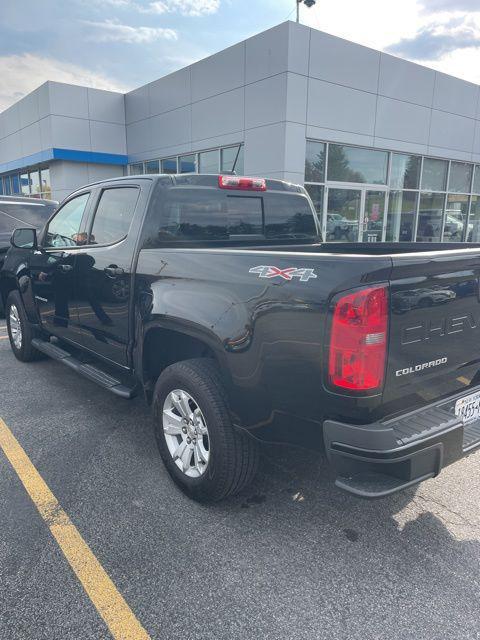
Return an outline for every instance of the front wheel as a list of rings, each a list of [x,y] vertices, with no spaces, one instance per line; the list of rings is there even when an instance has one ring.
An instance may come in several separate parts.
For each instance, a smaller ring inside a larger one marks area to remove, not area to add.
[[[252,481],[258,466],[258,445],[251,437],[233,426],[230,414],[226,392],[217,366],[212,360],[204,358],[179,362],[166,368],[159,378],[154,391],[153,406],[155,421],[155,434],[160,453],[168,471],[178,486],[191,497],[200,501],[218,501],[239,491]]]
[[[21,297],[18,291],[13,291],[8,295],[5,312],[8,332],[11,348],[16,358],[21,361],[28,362],[42,358],[43,354],[32,345],[32,340],[34,336],[32,328],[27,318]]]

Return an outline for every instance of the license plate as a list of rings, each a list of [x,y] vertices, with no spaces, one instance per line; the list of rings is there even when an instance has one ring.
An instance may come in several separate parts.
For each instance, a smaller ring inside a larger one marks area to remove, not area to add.
[[[464,426],[480,419],[480,391],[456,400],[454,412],[456,416],[462,419]]]

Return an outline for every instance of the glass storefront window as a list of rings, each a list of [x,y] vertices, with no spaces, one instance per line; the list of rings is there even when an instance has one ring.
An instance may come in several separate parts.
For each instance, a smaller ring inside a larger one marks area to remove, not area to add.
[[[331,241],[355,242],[358,241],[359,226],[361,209],[361,190],[329,188],[328,193],[326,240]]]
[[[244,147],[245,146],[241,145],[236,164],[235,169],[236,174],[239,175],[243,175],[244,173]]]
[[[199,154],[199,172],[206,174],[215,174],[219,172],[219,150],[209,151],[203,152]]]
[[[469,205],[469,195],[458,195],[448,194],[447,199],[444,225],[443,242],[459,242],[463,241],[466,228]]]
[[[387,179],[388,157],[388,152],[367,149],[334,144],[330,144],[328,154],[328,164],[327,179],[331,181],[353,182],[375,184],[386,184]]]
[[[30,185],[28,173],[25,173],[20,175],[20,185],[21,193],[26,196],[30,195]]]
[[[20,189],[19,176],[16,174],[11,176],[11,185],[12,193],[14,194],[18,194],[20,193]]]
[[[4,189],[5,195],[11,195],[11,187],[10,176],[5,176],[4,179]]]
[[[448,161],[431,158],[424,158],[422,178],[422,189],[429,191],[445,191],[448,164]]]
[[[455,162],[451,162],[449,180],[449,190],[458,193],[469,193],[471,188],[472,172],[473,165],[467,163]]]
[[[422,193],[420,196],[420,202],[418,220],[417,241],[422,242],[439,242],[441,237],[442,228],[443,212],[445,198],[444,194],[430,193]]]
[[[176,174],[177,172],[177,158],[175,157],[173,158],[163,159],[161,162],[161,173],[166,174]]]
[[[221,172],[230,172],[234,170],[234,165],[236,165],[237,156],[239,152],[239,147],[237,146],[235,147],[229,147],[221,150]],[[238,174],[237,168],[235,168],[236,173]]]
[[[40,182],[39,171],[37,170],[35,171],[31,171],[29,175],[30,183],[31,195],[32,195],[38,198],[41,191],[40,186]]]
[[[51,198],[51,191],[50,178],[49,169],[47,168],[40,171],[40,178],[41,190],[44,198]]]
[[[474,194],[471,198],[471,203],[470,216],[468,226],[468,230],[466,236],[466,241],[471,242],[480,243],[480,196]]]
[[[401,154],[392,154],[392,160],[390,178],[390,187],[397,189],[418,189],[420,177],[421,157],[417,156]]]
[[[191,154],[186,156],[180,157],[178,161],[179,165],[179,173],[196,173],[196,158],[195,154]]]
[[[363,224],[363,242],[379,242],[382,240],[383,230],[383,225],[385,206],[385,201],[386,191],[367,191],[365,195],[365,204]]]
[[[475,170],[473,185],[472,189],[473,193],[480,194],[480,165],[476,165]]]
[[[160,173],[160,164],[159,160],[153,160],[145,162],[145,173],[148,174],[156,174]]]
[[[305,185],[311,199],[314,205],[316,211],[321,215],[323,208],[323,201],[324,187],[319,185]]]
[[[314,206],[320,226],[322,225],[323,212],[324,190],[324,186],[318,185],[305,185]]]
[[[311,141],[307,140],[306,147],[305,174],[305,180],[315,182],[324,182],[325,176],[325,149],[326,145],[323,143]]]
[[[386,233],[386,242],[413,241],[416,210],[418,196],[416,192],[402,191],[391,191],[389,198]]]
[[[130,174],[133,175],[140,175],[144,173],[143,167],[143,163],[139,162],[141,163],[135,163],[130,165]]]

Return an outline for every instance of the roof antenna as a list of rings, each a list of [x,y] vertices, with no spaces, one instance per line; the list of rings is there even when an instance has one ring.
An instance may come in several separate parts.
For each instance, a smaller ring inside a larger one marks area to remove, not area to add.
[[[296,22],[299,23],[300,21],[300,6],[302,2],[309,8],[313,7],[316,3],[316,0],[296,0]]]

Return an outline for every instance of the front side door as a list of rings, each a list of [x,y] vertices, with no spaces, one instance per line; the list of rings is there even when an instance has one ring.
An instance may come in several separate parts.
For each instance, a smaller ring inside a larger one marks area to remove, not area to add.
[[[129,337],[129,310],[132,264],[137,233],[128,234],[134,215],[141,189],[137,186],[126,186],[122,184],[101,189],[90,223],[86,245],[76,253],[75,277],[78,294],[78,311],[79,325],[82,335],[82,344],[93,352],[121,365],[127,365],[127,348]]]
[[[90,192],[86,192],[72,198],[61,207],[50,221],[45,231],[40,249],[31,256],[30,265],[33,293],[42,324],[51,334],[78,342],[78,323],[75,278],[76,248],[83,243],[82,222],[85,218],[90,197]]]

